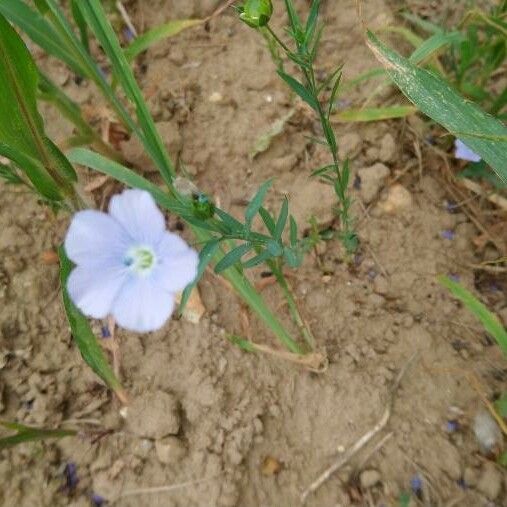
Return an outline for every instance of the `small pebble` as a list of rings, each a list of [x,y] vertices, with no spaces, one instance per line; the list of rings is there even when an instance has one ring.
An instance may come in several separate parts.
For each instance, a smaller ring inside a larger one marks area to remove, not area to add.
[[[369,470],[364,470],[360,475],[360,484],[363,489],[368,489],[378,484],[381,480],[381,474],[376,470],[373,469]]]
[[[473,422],[473,427],[474,433],[479,444],[480,449],[483,454],[488,455],[502,447],[502,439],[503,441],[502,433],[498,425],[489,412],[485,410],[481,410],[476,415]]]
[[[501,491],[503,478],[502,474],[493,463],[486,463],[483,468],[483,471],[481,475],[477,484],[477,489],[482,493],[490,500],[495,500],[499,495]]]

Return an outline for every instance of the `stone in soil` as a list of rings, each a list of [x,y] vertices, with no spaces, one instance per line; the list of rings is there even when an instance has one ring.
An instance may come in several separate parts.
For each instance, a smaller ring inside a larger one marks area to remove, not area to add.
[[[365,470],[360,474],[360,484],[363,489],[368,489],[374,486],[379,483],[381,479],[381,475],[378,471],[373,469]]]
[[[482,473],[477,484],[477,489],[482,493],[490,500],[495,500],[500,494],[502,487],[502,474],[493,463],[486,463],[483,468]]]
[[[178,402],[174,396],[163,391],[147,392],[142,396],[135,398],[128,408],[126,425],[129,431],[139,436],[147,438],[159,439],[168,435],[174,435],[178,433],[180,426],[180,419],[178,411]]]
[[[377,163],[372,166],[359,169],[358,174],[361,184],[359,193],[361,198],[365,204],[369,204],[376,198],[384,184],[390,173],[390,171],[388,167],[381,163]]]

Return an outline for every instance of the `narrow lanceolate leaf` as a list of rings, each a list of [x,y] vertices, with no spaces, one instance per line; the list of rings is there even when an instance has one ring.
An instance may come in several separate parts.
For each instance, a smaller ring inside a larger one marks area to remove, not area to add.
[[[62,289],[64,307],[74,340],[84,360],[99,377],[105,382],[108,387],[114,391],[122,402],[126,402],[126,395],[120,383],[109,364],[103,351],[96,337],[92,331],[89,323],[87,319],[72,302],[67,291],[67,281],[72,269],[72,264],[62,247],[59,248],[60,270],[60,277]]]
[[[245,211],[245,220],[248,227],[249,227],[253,219],[262,205],[265,199],[267,193],[272,184],[272,180],[268,180],[259,187],[257,192],[248,205]]]
[[[213,259],[218,251],[221,242],[217,239],[208,242],[202,249],[199,254],[199,260],[197,274],[193,282],[184,289],[178,311],[180,315],[182,315],[191,293],[202,277],[207,267]]]
[[[376,108],[352,109],[346,110],[332,115],[330,119],[334,122],[365,122],[378,121],[397,118],[402,118],[408,116],[417,112],[417,108],[413,106],[396,105],[398,106],[380,107]]]
[[[140,138],[155,163],[166,183],[171,187],[175,172],[164,145],[155,125],[129,63],[109,22],[102,6],[100,0],[89,0],[81,3],[80,7],[91,30],[94,34],[111,62],[115,76],[129,99],[135,105],[138,122],[143,134]]]
[[[318,103],[314,96],[308,91],[304,85],[291,76],[287,74],[280,70],[277,71],[280,76],[297,95],[311,107],[316,111],[318,110]]]
[[[273,236],[275,232],[275,227],[276,225],[273,219],[270,214],[265,208],[261,206],[258,210],[262,220],[270,234]]]
[[[186,29],[203,23],[203,20],[197,19],[183,19],[181,20],[174,20],[164,24],[155,27],[136,38],[124,51],[127,60],[132,61],[137,55],[163,39],[174,36]]]
[[[507,136],[507,129],[501,122],[484,112],[476,105],[464,99],[444,81],[430,71],[416,67],[408,60],[384,45],[370,32],[368,32],[368,45],[378,59],[385,67],[390,77],[411,102],[416,105],[418,109],[452,133],[459,132],[468,132],[472,135],[460,136],[469,148],[482,157],[493,169],[503,181],[507,183],[507,143],[480,138],[472,134],[495,136]]]
[[[453,295],[457,298],[480,320],[485,329],[497,342],[502,351],[507,355],[507,331],[502,325],[498,317],[494,314],[470,292],[462,286],[445,276],[437,278],[441,284],[450,290]]]
[[[254,246],[250,243],[245,243],[228,252],[216,265],[215,268],[215,272],[219,273],[239,262],[243,256],[249,252]]]
[[[43,121],[37,109],[36,95],[38,74],[35,64],[28,50],[19,36],[4,17],[0,13],[0,81],[2,85],[2,90],[0,94],[0,109],[2,116],[0,123],[0,142],[11,149],[15,153],[20,153],[38,162],[47,174],[47,182],[53,181],[49,194],[46,187],[37,187],[36,181],[27,173],[36,188],[46,197],[53,199],[61,191],[68,194],[72,193],[72,184],[77,178],[73,168],[56,146],[45,135]],[[20,166],[24,171],[30,171],[26,167]]]
[[[27,426],[17,423],[13,423],[5,421],[0,421],[0,425],[9,430],[17,432],[13,435],[1,438],[0,439],[0,451],[14,446],[21,443],[33,441],[39,441],[49,439],[62,438],[68,436],[73,436],[77,434],[77,432],[73,430],[58,430],[39,428]]]
[[[275,240],[280,240],[285,227],[288,215],[288,202],[287,198],[284,198],[279,216],[276,223],[275,230],[273,236]]]

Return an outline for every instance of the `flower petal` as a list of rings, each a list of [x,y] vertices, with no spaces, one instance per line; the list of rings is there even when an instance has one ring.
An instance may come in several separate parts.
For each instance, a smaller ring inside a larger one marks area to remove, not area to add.
[[[130,189],[112,197],[109,206],[109,212],[112,217],[117,220],[134,240],[149,245],[154,245],[160,240],[165,230],[165,223],[164,216],[158,208],[151,194],[146,191],[137,189]]]
[[[95,318],[103,318],[110,314],[112,310],[113,303],[128,279],[128,271],[124,268],[113,265],[109,267],[102,266],[98,269],[95,267],[77,265],[73,270],[69,276],[67,283],[67,288],[70,298],[83,314]]]
[[[121,265],[123,256],[131,241],[127,234],[115,220],[105,213],[93,210],[85,210],[75,214],[68,229],[64,244],[66,253],[70,260],[79,265],[97,266],[103,264],[111,265],[115,261]]]
[[[455,158],[467,161],[473,162],[477,162],[481,161],[481,157],[470,149],[465,143],[459,139],[455,139]]]
[[[182,290],[196,278],[199,259],[197,252],[188,246],[186,242],[176,234],[166,232],[162,240],[157,247],[156,252],[158,259],[158,264],[151,275],[151,278],[157,286],[174,293]]]
[[[129,281],[122,289],[115,301],[113,305],[112,313],[115,318],[118,325],[128,330],[139,332],[147,332],[157,330],[161,328],[171,315],[174,307],[174,298],[172,294],[153,284],[150,278],[131,277]]]

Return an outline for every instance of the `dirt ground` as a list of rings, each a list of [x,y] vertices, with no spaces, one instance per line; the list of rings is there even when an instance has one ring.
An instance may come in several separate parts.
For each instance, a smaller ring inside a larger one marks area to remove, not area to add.
[[[197,324],[175,319],[157,333],[138,335],[120,331],[122,379],[133,401],[125,411],[84,365],[71,338],[59,296],[58,267],[48,253],[61,243],[69,219],[62,215],[56,218],[28,194],[0,185],[0,418],[46,427],[71,426],[82,430],[79,437],[38,444],[24,444],[0,453],[0,505],[24,507],[100,505],[98,494],[112,505],[128,507],[271,507],[300,505],[300,493],[343,452],[378,422],[389,403],[391,383],[414,353],[418,353],[401,381],[389,425],[366,449],[308,499],[307,506],[398,506],[401,492],[409,492],[415,478],[422,479],[422,499],[412,498],[410,505],[479,507],[507,505],[507,476],[481,453],[471,427],[475,415],[485,407],[466,374],[474,371],[481,383],[481,392],[490,399],[507,389],[505,359],[473,318],[436,281],[437,274],[451,274],[471,289],[477,288],[489,307],[506,316],[506,279],[481,276],[470,266],[498,253],[491,244],[480,250],[474,242],[481,233],[461,207],[448,208],[454,197],[445,177],[444,160],[435,150],[417,144],[422,123],[413,118],[406,121],[335,125],[343,153],[351,158],[355,217],[362,247],[353,264],[345,264],[338,240],[322,244],[290,278],[303,314],[330,363],[325,373],[312,373],[280,359],[243,353],[225,339],[233,331],[276,348],[271,336],[217,278],[208,273],[198,287],[207,312]],[[288,193],[292,212],[303,222],[313,213],[322,224],[332,218],[333,197],[329,188],[308,180],[309,171],[323,164],[325,153],[307,140],[318,129],[309,111],[297,106],[284,131],[264,154],[249,158],[256,140],[295,106],[276,74],[262,39],[228,12],[209,24],[152,47],[140,60],[137,73],[155,118],[175,160],[226,209],[242,214],[245,201],[266,178],[275,177],[271,206]],[[344,60],[346,80],[376,64],[361,38],[353,0],[323,3],[325,27],[319,67],[325,71]],[[217,1],[148,1],[128,4],[135,25],[142,31],[167,19],[209,15]],[[77,82],[62,66],[39,55],[39,61],[87,111],[101,109],[90,84]],[[393,9],[381,0],[370,0],[364,13],[369,26],[377,29],[391,20]],[[73,131],[52,109],[44,108],[48,130],[60,143]],[[151,171],[134,142],[125,142],[123,151],[141,171]],[[290,327],[287,310],[273,285],[262,292]],[[345,104],[359,104],[365,90],[351,90],[339,98]],[[78,483],[66,485],[64,466],[75,463]],[[117,187],[109,182],[93,194],[98,204]],[[174,489],[156,492],[145,489],[172,485]],[[260,273],[252,272],[253,281],[261,281]],[[375,444],[386,435],[383,445],[375,450]],[[82,170],[85,183],[94,179]]]

